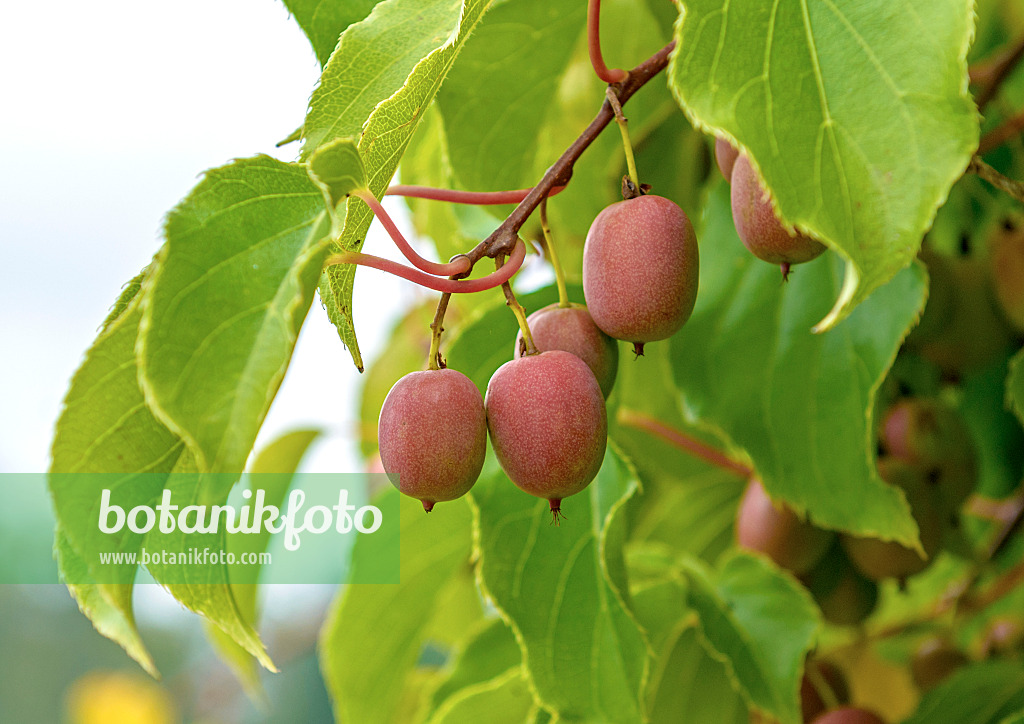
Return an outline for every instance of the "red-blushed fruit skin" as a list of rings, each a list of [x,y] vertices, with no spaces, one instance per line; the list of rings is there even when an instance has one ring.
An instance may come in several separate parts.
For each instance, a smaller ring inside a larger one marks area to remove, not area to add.
[[[848,708],[835,709],[825,713],[813,720],[812,724],[885,724],[884,720],[874,713],[867,710],[857,708],[847,707]]]
[[[716,137],[715,142],[715,156],[717,165],[726,181],[730,181],[733,169],[739,154],[738,150],[728,141],[720,137]]]
[[[795,264],[807,262],[822,254],[826,249],[823,244],[802,233],[791,233],[784,228],[777,215],[774,207],[746,155],[739,155],[732,170],[731,205],[735,227],[742,242],[758,258],[774,264]]]
[[[605,398],[611,393],[617,373],[619,353],[616,341],[598,328],[584,305],[574,304],[562,308],[556,303],[543,308],[530,315],[527,320],[535,345],[539,351],[563,350],[572,353],[584,361],[594,374]],[[516,336],[514,358],[521,357],[522,332]]]
[[[495,453],[501,466],[513,483],[529,494],[552,501],[552,509],[557,510],[557,502],[581,491],[589,485],[601,467],[607,443],[607,414],[603,395],[591,369],[578,357],[562,350],[554,350],[509,361],[496,370],[490,379],[485,397],[488,428]]]
[[[636,343],[643,343],[666,339],[680,329],[690,316],[696,300],[699,272],[698,245],[692,225],[680,207],[666,198],[654,195],[645,195],[609,205],[595,219],[588,232],[583,254],[583,280],[584,294],[589,311],[596,325],[613,338]]]
[[[767,555],[778,565],[796,574],[807,573],[825,555],[834,539],[834,533],[816,527],[800,519],[789,507],[775,504],[767,494],[759,479],[751,478],[740,502],[735,525],[737,540],[740,547]]]
[[[485,458],[487,431],[485,409],[479,390],[469,378],[456,370],[443,369],[414,372],[401,378],[390,390],[383,404],[379,418],[378,433],[381,462],[391,481],[402,493],[421,500],[428,512],[435,502],[452,500],[462,496],[472,487],[479,475]]]

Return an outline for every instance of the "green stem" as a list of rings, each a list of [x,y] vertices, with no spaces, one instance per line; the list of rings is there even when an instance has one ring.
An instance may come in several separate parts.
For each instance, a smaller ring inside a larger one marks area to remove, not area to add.
[[[816,665],[811,664],[805,667],[805,674],[811,683],[813,687],[825,705],[826,710],[839,709],[840,703],[833,689]]]
[[[523,356],[535,354],[539,353],[530,331],[525,310],[515,296],[510,283],[507,281],[501,285],[506,299],[506,304],[512,311],[516,318],[522,334],[522,338],[526,348]],[[500,270],[504,265],[503,256],[495,257],[496,272]],[[521,240],[517,243],[522,243]]]
[[[443,293],[438,303],[433,320],[430,326],[432,333],[428,361],[428,369],[433,370],[443,369],[446,366],[440,354],[440,346],[441,336],[443,332],[443,322],[446,311],[451,295],[450,293]]]
[[[639,193],[640,185],[634,155],[633,148],[629,136],[627,124],[627,120],[624,116],[621,105],[613,90],[609,87],[606,92],[607,97],[614,113],[615,119],[621,133],[626,158],[628,171],[630,180]]]
[[[547,216],[547,199],[546,197],[541,201],[540,208],[540,216],[542,232],[554,272],[558,291],[559,299],[558,307],[563,308],[570,307],[563,271],[556,252]]]

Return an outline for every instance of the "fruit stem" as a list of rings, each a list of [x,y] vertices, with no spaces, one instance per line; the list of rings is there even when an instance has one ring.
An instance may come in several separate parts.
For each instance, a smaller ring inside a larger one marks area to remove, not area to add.
[[[547,216],[547,199],[546,197],[541,201],[540,208],[540,219],[542,232],[547,250],[554,272],[559,299],[558,306],[563,309],[571,306],[568,297],[563,270],[559,261],[553,241],[551,232]]]
[[[754,473],[751,468],[728,457],[722,452],[680,431],[670,427],[658,420],[643,413],[626,408],[620,408],[617,415],[617,421],[622,425],[646,432],[664,441],[680,450],[745,479],[749,478]]]
[[[531,334],[528,323],[526,314],[524,309],[515,296],[510,283],[507,281],[501,285],[506,299],[506,305],[511,309],[515,316],[519,325],[522,335],[522,344],[525,345],[525,351],[522,356],[530,355],[539,353]],[[495,260],[496,269],[499,271],[505,267],[502,256],[498,256]],[[521,244],[521,240],[517,243]]]
[[[429,274],[441,276],[448,276],[464,274],[472,268],[472,261],[464,255],[457,256],[450,262],[446,264],[441,264],[429,261],[420,256],[411,246],[372,193],[367,188],[352,191],[352,195],[364,201],[380,221],[396,245],[405,257],[418,269]]]
[[[399,276],[433,290],[448,293],[467,293],[483,291],[504,284],[519,270],[525,257],[525,245],[522,240],[518,240],[508,263],[489,275],[475,279],[468,279],[459,280],[437,277],[390,260],[357,252],[347,251],[328,257],[324,267],[339,264],[356,264],[373,268]]]
[[[433,370],[443,369],[447,366],[440,353],[440,346],[441,336],[444,330],[443,326],[443,322],[451,294],[449,293],[443,293],[438,303],[433,320],[430,325],[432,333],[428,361],[428,369]]]
[[[968,164],[967,171],[974,173],[994,186],[1024,203],[1024,183],[1008,178],[982,160],[979,156],[975,155]]]
[[[521,203],[534,188],[505,191],[489,192],[473,192],[414,185],[392,185],[385,192],[385,196],[398,196],[443,201],[453,203],[479,205],[495,205],[517,203]],[[547,196],[553,196],[564,190],[565,185],[552,187]]]
[[[623,113],[621,105],[613,89],[609,87],[606,91],[608,101],[612,108],[616,122],[620,130],[622,138],[626,159],[629,177],[633,185],[639,192],[640,186],[633,150],[628,131],[628,122]]]
[[[840,703],[833,689],[827,680],[822,674],[818,667],[813,664],[805,667],[805,674],[820,698],[825,705],[826,710],[831,710],[839,707]]]
[[[607,68],[601,51],[599,25],[600,17],[600,0],[589,0],[588,4],[587,27],[587,36],[590,59],[596,75],[604,82],[610,84],[623,82],[629,76],[625,70]]]

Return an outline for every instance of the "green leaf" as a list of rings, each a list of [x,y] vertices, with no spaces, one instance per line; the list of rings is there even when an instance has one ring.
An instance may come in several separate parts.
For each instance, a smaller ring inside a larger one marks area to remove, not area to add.
[[[296,470],[309,446],[322,432],[314,429],[300,429],[281,435],[266,446],[257,454],[250,468],[250,472],[259,476],[258,484],[265,492],[266,506],[281,506]],[[258,699],[264,699],[256,661],[247,651],[221,629],[204,621],[204,631],[220,657],[231,667],[249,694]],[[241,618],[255,629],[258,618],[258,584],[232,583],[231,590]],[[243,553],[265,552],[270,539],[270,532],[264,528],[254,534],[228,534],[226,549],[240,560]],[[257,480],[250,477],[251,484]]]
[[[186,608],[207,618],[266,668],[271,671],[277,671],[246,613],[240,609],[230,582],[229,565],[212,562],[202,565],[165,564],[161,561],[152,561],[146,565],[151,574]],[[147,550],[162,551],[173,555],[175,559],[182,560],[193,550],[225,551],[229,549],[226,532],[222,527],[215,533],[184,533],[176,526],[171,533],[165,533],[156,526],[144,537]],[[183,455],[166,481],[172,500],[181,501],[183,506],[204,504],[209,486],[191,455]],[[223,504],[226,496],[216,500],[216,504]]]
[[[517,666],[491,680],[468,687],[462,690],[445,702],[439,710],[429,720],[430,724],[461,724],[465,722],[488,722],[488,724],[522,724],[534,709],[534,702],[521,667]]]
[[[562,75],[585,24],[586,7],[584,3],[553,3],[548,0],[510,0],[494,8],[471,36],[438,97],[449,142],[450,161],[461,187],[476,190],[504,190],[533,185],[536,181],[533,175],[539,130],[546,121],[558,90]],[[595,110],[600,105],[601,97],[594,97]],[[555,159],[544,159],[545,166]]]
[[[842,282],[841,261],[827,256],[797,267],[788,283],[782,283],[778,268],[755,259],[741,244],[732,225],[728,188],[721,183],[708,199],[701,243],[700,291],[693,316],[670,343],[676,382],[686,414],[704,425],[717,427],[751,458],[767,489],[799,511],[807,511],[817,525],[914,544],[917,530],[901,492],[879,480],[873,461],[875,442],[872,422],[876,393],[906,333],[922,307],[924,288],[921,270],[915,264],[881,288],[840,325],[827,333],[812,334],[809,327],[826,309]]]
[[[307,36],[321,66],[325,65],[334,50],[343,31],[351,25],[365,18],[380,0],[283,0],[284,4]]]
[[[1019,421],[1003,402],[1010,386],[1013,384],[1012,377],[1008,377],[1009,361],[1006,356],[1002,356],[983,369],[962,376],[958,410],[970,430],[978,462],[978,481],[975,492],[990,498],[1002,498],[1012,493],[1021,482],[1024,469],[1024,432]]]
[[[154,678],[159,678],[159,673],[137,630],[132,607],[132,586],[128,585],[102,587],[94,583],[67,583],[68,588],[83,614],[88,618],[99,633],[119,644],[129,656]],[[74,581],[88,580],[89,574],[87,564],[74,550],[58,525],[56,533],[56,543],[55,548],[59,569],[67,580]]]
[[[515,632],[535,694],[544,707],[569,719],[588,718],[611,722],[635,722],[642,717],[641,687],[646,673],[646,642],[630,611],[622,549],[625,533],[623,508],[639,488],[634,477],[616,453],[609,448],[602,469],[587,490],[562,502],[566,519],[558,526],[552,525],[547,503],[517,489],[498,467],[492,454],[470,495],[477,509],[479,532],[477,537],[478,575],[482,587]]]
[[[787,221],[824,239],[848,261],[842,286],[833,296],[834,306],[819,322],[822,329],[832,328],[878,288],[911,263],[936,212],[964,170],[978,142],[978,114],[966,90],[966,55],[973,31],[973,3],[963,0],[913,0],[899,4],[881,0],[769,3],[690,0],[676,30],[677,49],[669,69],[669,83],[694,125],[732,138],[750,154]]]
[[[1019,663],[989,661],[975,664],[960,670],[934,689],[926,694],[914,715],[907,720],[904,724],[998,724],[1018,713],[1024,706],[1024,670]]]
[[[434,0],[426,4],[420,0],[386,0],[375,7],[368,19],[346,30],[313,95],[304,128],[303,159],[309,156],[319,145],[339,137],[359,137],[358,147],[366,170],[369,190],[380,199],[395,173],[400,160],[420,118],[431,103],[466,40],[492,0]],[[352,321],[352,292],[356,265],[344,264],[328,267],[320,283],[320,294],[331,322],[335,324],[359,371],[363,365]],[[349,198],[344,232],[337,245],[346,250],[360,250],[373,216],[365,202]]]
[[[436,712],[449,698],[472,686],[481,684],[501,676],[506,672],[514,668],[518,669],[521,663],[521,654],[515,638],[509,626],[499,618],[483,619],[470,635],[449,676],[432,694],[432,712]]]
[[[200,471],[240,473],[290,360],[297,335],[313,297],[327,249],[321,241],[327,230],[323,196],[303,167],[259,155],[212,170],[169,215],[165,231],[167,241],[144,285],[144,308],[138,348],[142,382],[147,401],[165,424],[185,439],[196,454]],[[213,498],[227,491],[212,491]]]
[[[320,644],[321,666],[338,722],[393,722],[407,679],[413,671],[426,640],[426,630],[448,583],[469,562],[471,547],[471,513],[465,501],[459,500],[439,505],[431,515],[424,514],[419,502],[401,495],[401,583],[385,585],[365,584],[347,586],[335,604],[322,632]],[[372,547],[383,543],[360,536],[353,550],[352,577],[356,577],[359,568],[378,565]],[[384,495],[399,496],[398,491],[390,489]]]
[[[1006,385],[1006,404],[1024,424],[1024,350],[1020,350],[1011,360]]]
[[[710,652],[721,659],[752,706],[769,713],[785,724],[802,722],[798,695],[804,660],[813,646],[821,624],[819,611],[810,596],[797,582],[758,557],[740,553],[727,558],[719,572],[712,574],[693,560],[686,565],[690,606],[698,613],[701,632]]]
[[[338,138],[317,148],[308,160],[308,168],[311,177],[324,193],[329,210],[333,210],[354,190],[364,188],[366,182],[365,171],[354,140],[346,138]]]
[[[137,283],[130,283],[114,308],[120,312],[108,320],[73,378],[57,423],[51,453],[49,484],[58,523],[57,546],[59,566],[73,596],[100,633],[115,640],[148,671],[156,671],[135,627],[130,590],[137,566],[127,564],[98,576],[96,557],[88,555],[110,540],[95,525],[102,488],[107,483],[100,477],[64,475],[78,473],[122,473],[124,477],[119,484],[141,500],[151,500],[161,493],[161,476],[145,473],[168,473],[185,450],[184,445],[151,414],[140,391],[134,351],[140,315]],[[126,532],[119,535],[117,550],[138,550],[139,540]],[[75,583],[91,579],[106,582],[94,584]]]

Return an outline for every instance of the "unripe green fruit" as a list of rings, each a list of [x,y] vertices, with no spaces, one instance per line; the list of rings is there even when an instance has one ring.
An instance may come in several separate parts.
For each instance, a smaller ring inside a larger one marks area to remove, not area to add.
[[[885,724],[884,720],[874,713],[864,709],[848,707],[834,710],[825,713],[813,720],[812,724]]]
[[[720,137],[716,137],[715,144],[715,154],[716,162],[723,176],[727,182],[731,180],[731,176],[737,159],[739,155],[738,150],[728,141]]]
[[[762,553],[770,558],[778,565],[797,574],[807,573],[826,553],[834,538],[832,533],[816,527],[798,517],[796,513],[784,505],[774,503],[767,494],[760,480],[755,477],[750,479],[739,506],[735,525],[737,540],[740,547]]]
[[[834,545],[828,553],[803,579],[827,621],[837,626],[853,626],[860,623],[869,616],[874,609],[878,598],[878,588],[876,584],[860,575],[852,565],[840,545]]]
[[[921,642],[911,658],[910,665],[912,677],[917,687],[923,691],[932,689],[956,671],[969,663],[968,657],[941,637],[932,636]]]
[[[1024,331],[1024,227],[1009,221],[997,232],[991,244],[990,266],[996,298],[1007,320],[1019,331]]]
[[[379,418],[378,433],[381,462],[391,481],[402,493],[421,500],[426,511],[430,512],[436,502],[452,500],[462,496],[473,486],[481,471],[486,453],[487,426],[483,401],[478,389],[468,377],[456,370],[442,369],[413,372],[401,378],[390,390],[383,404]]]
[[[597,381],[589,367],[577,356],[561,350],[553,350],[512,360],[501,366],[490,379],[485,398],[488,430],[498,461],[512,482],[527,493],[549,500],[551,510],[557,514],[561,500],[585,489],[600,470],[607,443],[607,416],[604,399]]]
[[[903,488],[919,530],[920,541],[926,557],[896,542],[850,536],[841,536],[841,543],[853,566],[868,579],[878,581],[888,578],[903,579],[926,569],[940,548],[942,540],[942,518],[938,507],[925,487],[919,470],[896,458],[879,459],[879,473],[886,482]]]
[[[805,669],[814,668],[817,675],[829,688],[838,704],[845,704],[849,702],[850,694],[846,678],[840,669],[830,662],[819,659],[807,662]],[[822,698],[811,677],[810,672],[806,672],[801,681],[800,691],[801,711],[804,721],[810,721],[827,710],[827,704]]]
[[[803,233],[789,231],[782,225],[774,206],[746,155],[739,155],[732,170],[731,207],[736,230],[742,242],[757,257],[770,263],[791,265],[809,261],[817,257],[827,249],[824,245]]]
[[[696,299],[699,273],[698,246],[692,226],[685,213],[673,202],[660,196],[645,195],[609,205],[595,219],[588,232],[583,254],[583,288],[588,309],[596,325],[613,338],[633,342],[641,354],[644,343],[668,338],[682,327],[692,312]]]
[[[562,350],[580,357],[590,368],[597,380],[605,398],[610,394],[616,377],[619,357],[617,342],[596,326],[585,305],[573,304],[567,307],[552,304],[531,314],[527,320],[534,343],[539,351]],[[523,340],[521,331],[517,336],[514,353],[515,359],[522,356]]]

